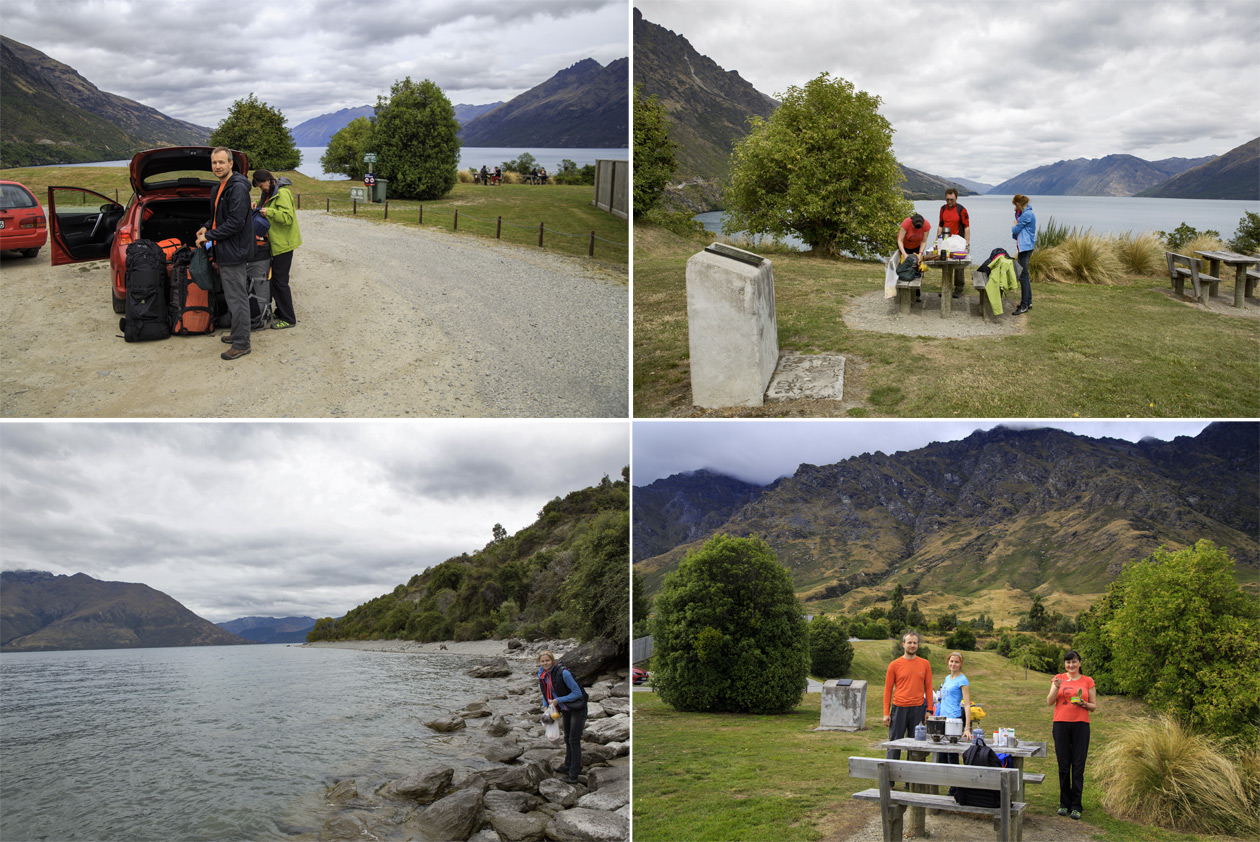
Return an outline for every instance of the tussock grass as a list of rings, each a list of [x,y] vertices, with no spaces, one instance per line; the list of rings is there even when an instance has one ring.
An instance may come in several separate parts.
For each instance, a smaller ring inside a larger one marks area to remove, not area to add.
[[[1259,784],[1254,776],[1258,765],[1256,749],[1243,751],[1243,763],[1235,762],[1225,744],[1190,730],[1171,718],[1163,716],[1155,720],[1137,723],[1124,728],[1099,754],[1094,768],[1103,791],[1102,806],[1124,820],[1146,822],[1172,830],[1200,833],[1220,833],[1246,838],[1260,826],[1260,801],[1255,796]]]
[[[1163,242],[1153,234],[1146,232],[1135,235],[1129,232],[1116,238],[1114,248],[1122,269],[1127,274],[1137,276],[1159,275],[1166,267]]]
[[[1196,251],[1205,251],[1222,250],[1226,248],[1225,244],[1219,238],[1204,234],[1201,234],[1193,238],[1183,245],[1182,249],[1179,253],[1187,256],[1194,257]]]
[[[1087,232],[1083,234],[1074,234],[1042,254],[1038,266],[1037,280],[1064,283],[1082,283],[1102,285],[1113,285],[1123,278],[1121,263],[1111,243],[1105,238]]]

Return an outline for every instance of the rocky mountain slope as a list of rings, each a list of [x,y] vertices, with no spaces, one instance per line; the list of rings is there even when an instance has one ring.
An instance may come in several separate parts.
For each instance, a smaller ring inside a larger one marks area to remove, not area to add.
[[[257,643],[302,643],[306,641],[306,636],[313,628],[316,622],[314,617],[291,617],[281,618],[250,616],[215,624],[224,630]]]
[[[101,90],[70,67],[29,46],[0,35],[0,167],[126,159],[142,149],[173,145],[205,145],[211,129],[170,118],[150,107]]]
[[[588,57],[557,73],[548,80],[487,113],[470,120],[461,127],[460,136],[462,145],[487,147],[614,148],[627,147],[629,142],[629,59],[618,59],[605,67]]]
[[[40,572],[6,572],[0,573],[0,651],[37,651],[249,644],[247,640],[222,629],[193,613],[173,598],[146,585],[98,580],[81,573],[69,576]]]
[[[803,465],[704,534],[636,565],[650,593],[687,552],[715,532],[763,536],[790,570],[799,596],[824,608],[857,605],[902,583],[910,594],[923,595],[926,605],[963,601],[986,606],[991,613],[1005,611],[1011,593],[1041,593],[1049,604],[1080,609],[1105,589],[1126,562],[1145,557],[1162,545],[1179,549],[1205,537],[1226,548],[1237,561],[1240,580],[1255,586],[1260,563],[1260,490],[1260,436],[1254,423],[1215,423],[1194,438],[1181,437],[1172,442],[1092,439],[1053,429],[995,429],[975,433],[961,441],[935,444],[910,452],[866,454],[827,466]],[[695,496],[692,505],[703,510],[702,497]]]
[[[1163,198],[1214,199],[1260,201],[1260,136],[1220,156],[1195,166],[1137,194],[1141,196]]]
[[[303,147],[319,147],[326,146],[334,134],[359,117],[373,118],[375,111],[374,105],[367,105],[359,107],[342,109],[338,111],[324,114],[311,118],[294,127],[291,132],[296,146]],[[502,101],[483,105],[457,104],[453,106],[457,122],[461,125],[502,105]]]
[[[1133,155],[1115,154],[1096,159],[1077,158],[1030,169],[992,188],[991,193],[1023,193],[1031,195],[1122,196],[1131,196],[1156,185],[1179,173],[1212,160],[1211,156],[1196,159],[1172,158],[1159,161],[1146,161]]]
[[[710,533],[724,522],[742,506],[757,499],[766,488],[709,470],[700,470],[659,479],[646,486],[633,488],[633,558],[635,562],[663,553],[676,546],[692,542]]]

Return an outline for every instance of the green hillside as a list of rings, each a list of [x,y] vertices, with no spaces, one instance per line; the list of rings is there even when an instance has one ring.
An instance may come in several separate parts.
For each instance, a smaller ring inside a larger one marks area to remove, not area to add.
[[[546,503],[534,524],[509,537],[495,524],[494,539],[478,552],[456,556],[417,574],[394,590],[355,608],[339,619],[321,618],[307,639],[311,641],[349,639],[470,640],[519,636],[527,638],[555,637],[606,638],[628,647],[629,635],[629,487],[626,469],[620,481],[608,480]]]

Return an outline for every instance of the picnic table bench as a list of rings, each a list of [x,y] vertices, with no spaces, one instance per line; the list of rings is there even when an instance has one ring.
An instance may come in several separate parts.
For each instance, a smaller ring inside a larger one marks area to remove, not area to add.
[[[1166,255],[1167,266],[1174,291],[1178,295],[1184,295],[1184,284],[1188,278],[1191,282],[1194,299],[1205,305],[1208,303],[1208,297],[1215,297],[1220,278],[1203,270],[1203,263],[1201,259],[1168,251]]]
[[[915,278],[914,280],[908,281],[897,280],[896,285],[896,295],[899,315],[904,315],[909,314],[917,293],[921,290],[922,278]]]
[[[1219,282],[1221,263],[1235,268],[1235,285],[1233,306],[1239,308],[1244,306],[1245,297],[1254,295],[1256,282],[1260,277],[1260,273],[1253,272],[1250,267],[1260,264],[1260,257],[1243,255],[1230,251],[1203,250],[1195,252],[1203,259],[1207,260],[1209,265],[1208,275],[1216,277]],[[1216,289],[1214,285],[1211,294],[1215,297]]]
[[[1022,838],[1022,821],[1027,804],[1015,798],[1019,788],[1020,771],[1012,768],[984,767],[860,757],[849,757],[849,777],[879,780],[879,787],[855,793],[852,798],[880,803],[884,842],[902,842],[904,811],[912,807],[921,814],[926,807],[991,816],[1000,842],[1019,842]],[[958,804],[953,797],[921,791],[925,785],[940,786],[958,786],[999,791],[999,807],[983,807]],[[915,786],[917,790],[893,790],[896,781]],[[916,830],[918,836],[924,835],[920,825]]]
[[[989,279],[988,275],[977,270],[973,270],[971,274],[973,287],[979,296],[979,306],[975,314],[988,322],[997,322],[997,316],[993,311],[992,305],[986,293],[986,287]],[[1003,305],[1005,308],[1005,296],[1003,296]]]

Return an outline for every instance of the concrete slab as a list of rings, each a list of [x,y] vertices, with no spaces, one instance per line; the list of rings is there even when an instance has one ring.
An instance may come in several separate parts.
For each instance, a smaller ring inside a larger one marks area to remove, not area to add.
[[[786,401],[804,398],[811,399],[842,400],[845,358],[841,355],[829,354],[806,355],[794,354],[782,354],[765,395],[767,401]]]

